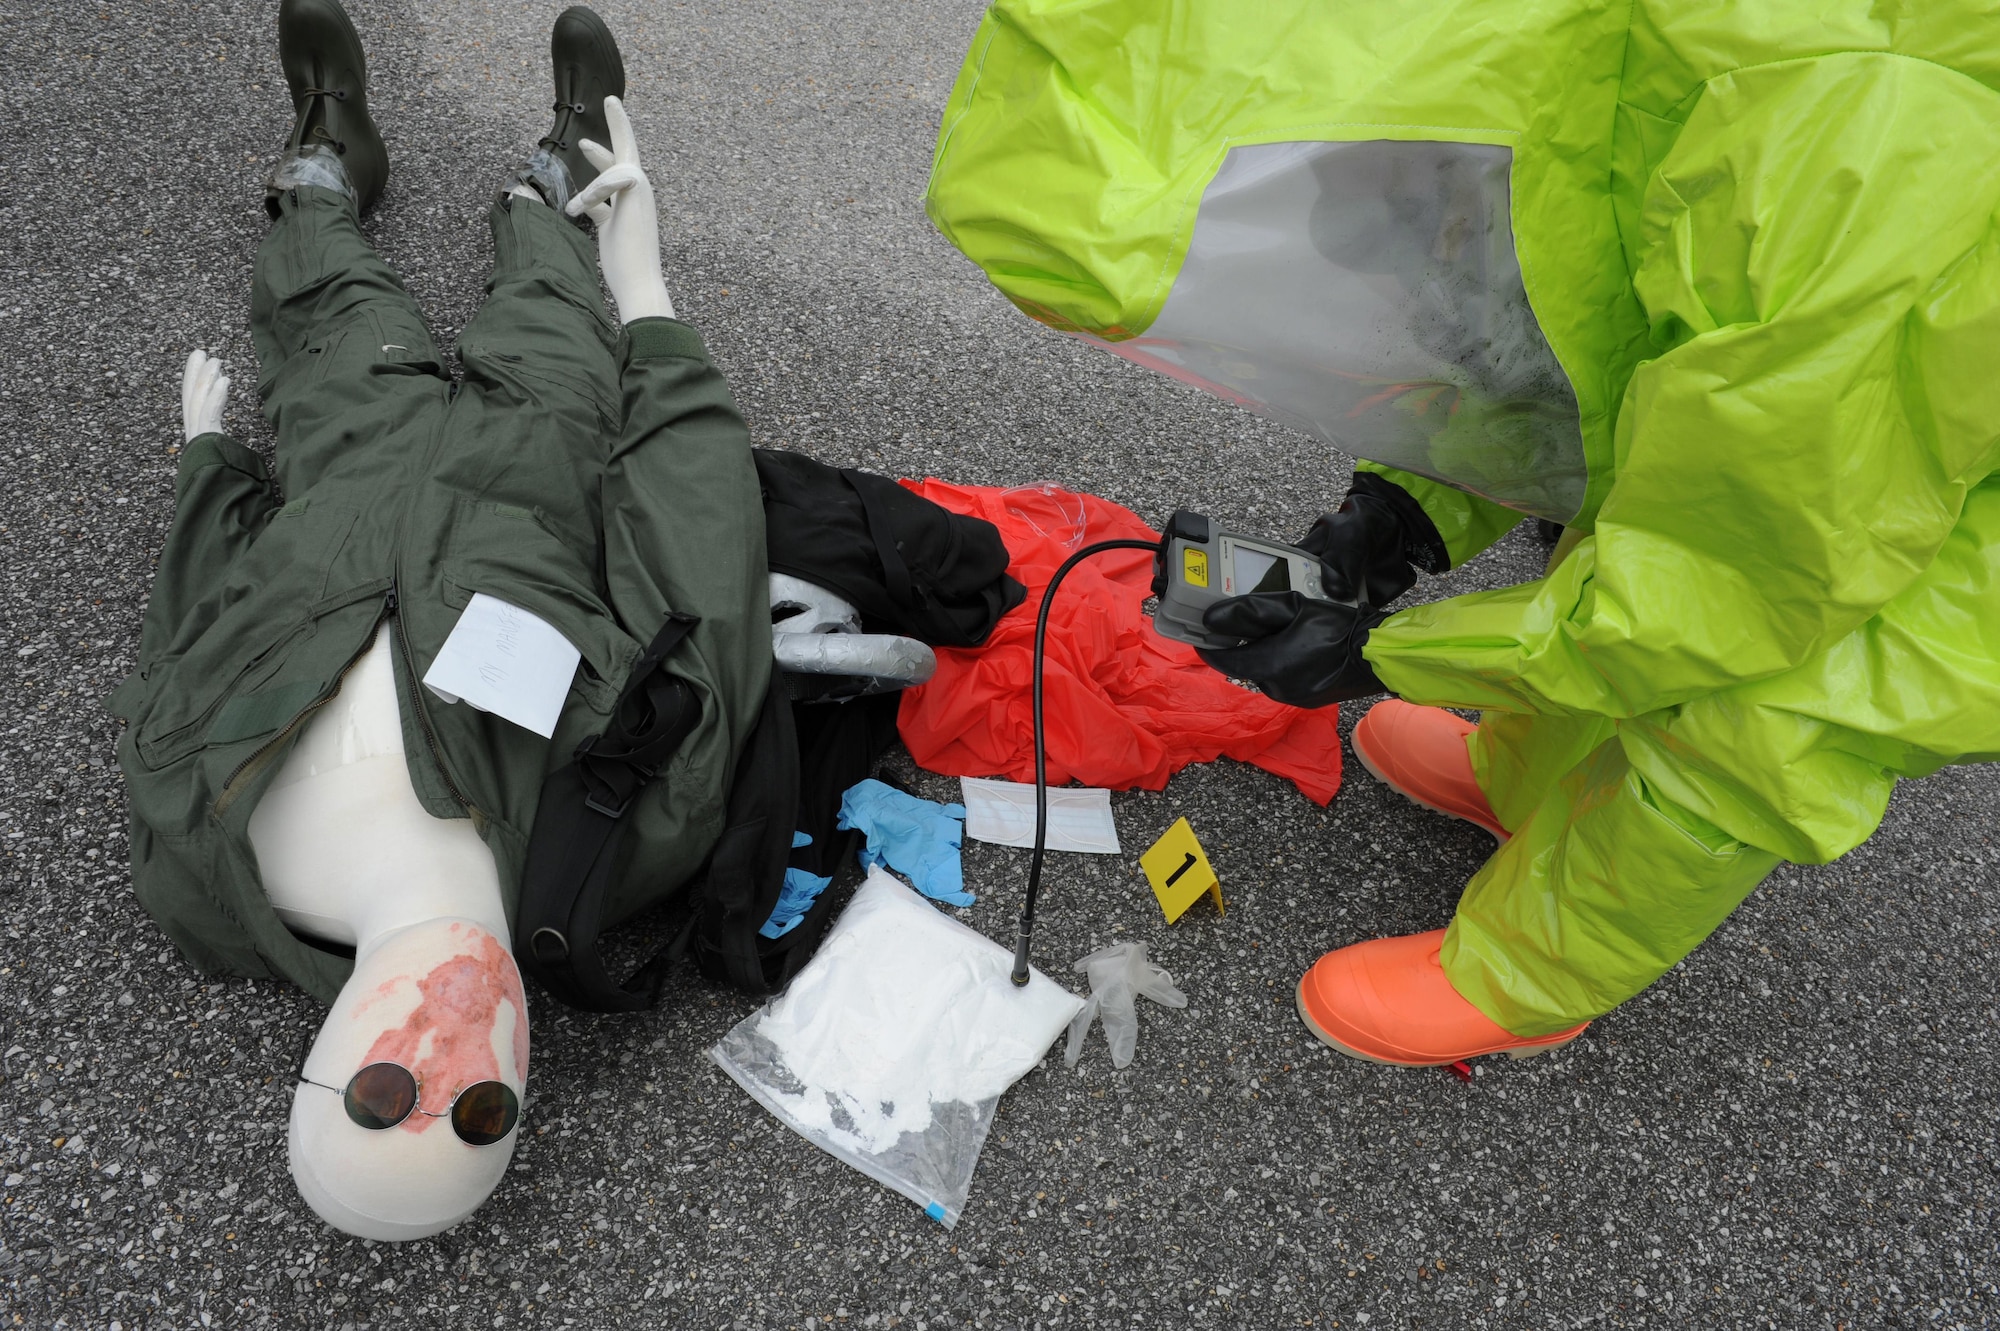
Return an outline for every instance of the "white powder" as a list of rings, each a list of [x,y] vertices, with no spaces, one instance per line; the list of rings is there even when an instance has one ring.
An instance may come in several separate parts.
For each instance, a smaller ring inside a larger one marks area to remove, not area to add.
[[[1012,953],[936,909],[895,877],[875,868],[867,878],[814,958],[778,999],[737,1027],[713,1053],[719,1064],[801,1134],[844,1157],[884,1155],[908,1134],[924,1134],[944,1105],[986,1106],[1035,1065],[1080,1009],[1083,1002],[1037,971],[1024,989],[1011,985]]]

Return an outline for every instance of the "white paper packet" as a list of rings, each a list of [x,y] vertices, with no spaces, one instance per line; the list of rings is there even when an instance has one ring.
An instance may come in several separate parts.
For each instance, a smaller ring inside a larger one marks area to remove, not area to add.
[[[581,655],[556,627],[528,611],[482,593],[474,594],[423,679],[424,685],[448,703],[464,702],[544,736],[552,737]]]
[[[1025,848],[1032,848],[1035,822],[1035,791],[1033,785],[990,779],[962,777],[962,801],[967,811],[966,836],[988,843]],[[1121,850],[1107,788],[1053,787],[1048,790],[1047,850],[1117,855]]]

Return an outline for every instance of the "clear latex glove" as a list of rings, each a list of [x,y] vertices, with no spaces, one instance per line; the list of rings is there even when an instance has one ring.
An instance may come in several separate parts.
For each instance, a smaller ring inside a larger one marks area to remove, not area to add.
[[[647,317],[674,317],[674,310],[662,275],[656,207],[652,187],[640,164],[631,124],[619,98],[606,97],[605,112],[613,141],[610,150],[587,139],[579,147],[601,173],[565,205],[570,216],[589,216],[598,226],[601,269],[624,323]]]
[[[219,359],[209,357],[205,351],[196,348],[191,354],[184,368],[182,384],[183,419],[185,439],[190,442],[201,435],[222,431],[224,410],[231,381],[222,371],[222,364]]]
[[[1093,1019],[1101,1021],[1115,1068],[1124,1068],[1133,1061],[1137,1033],[1136,996],[1142,995],[1171,1008],[1186,1008],[1187,996],[1175,986],[1172,975],[1149,961],[1145,942],[1128,942],[1106,947],[1075,962],[1072,970],[1087,974],[1093,994],[1070,1026],[1064,1064],[1074,1068],[1081,1057],[1082,1047]]]

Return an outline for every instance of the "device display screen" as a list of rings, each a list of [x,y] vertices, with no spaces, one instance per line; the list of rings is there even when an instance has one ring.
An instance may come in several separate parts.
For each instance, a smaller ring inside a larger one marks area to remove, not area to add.
[[[1290,591],[1289,560],[1238,544],[1233,551],[1233,581],[1238,594]]]

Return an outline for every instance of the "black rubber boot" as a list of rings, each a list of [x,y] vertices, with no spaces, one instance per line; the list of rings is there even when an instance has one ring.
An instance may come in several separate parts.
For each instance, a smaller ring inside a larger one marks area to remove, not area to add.
[[[625,97],[625,74],[621,56],[611,32],[598,15],[586,6],[572,5],[555,20],[550,40],[555,92],[555,123],[539,145],[562,163],[568,174],[571,194],[579,191],[597,176],[598,171],[581,152],[580,143],[587,138],[607,148],[611,146],[603,102],[607,96]]]
[[[280,60],[296,110],[285,158],[273,180],[286,178],[287,164],[333,153],[361,212],[366,212],[381,197],[390,171],[387,149],[367,110],[365,57],[358,35],[338,0],[282,0],[279,16]]]

